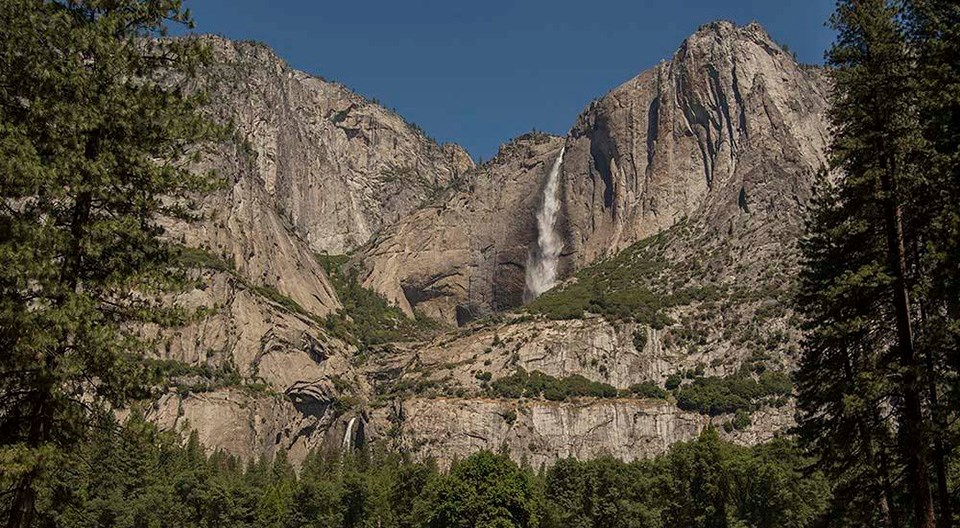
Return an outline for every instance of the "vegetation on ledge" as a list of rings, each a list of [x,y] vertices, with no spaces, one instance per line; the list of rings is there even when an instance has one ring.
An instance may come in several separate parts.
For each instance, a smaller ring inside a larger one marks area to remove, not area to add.
[[[232,361],[227,361],[217,366],[191,364],[171,359],[157,359],[138,356],[137,360],[142,365],[146,380],[150,380],[150,385],[164,392],[172,389],[181,394],[193,394],[214,391],[227,388],[236,388],[251,394],[274,394],[267,384],[255,376],[251,379],[243,376]]]
[[[705,377],[697,378],[690,384],[681,386],[676,392],[677,404],[679,408],[713,416],[738,412],[751,412],[764,405],[781,406],[785,404],[793,389],[789,376],[781,372],[768,371],[760,374],[759,379],[743,374],[725,377]]]
[[[588,397],[609,398],[618,396],[618,390],[609,384],[589,380],[581,375],[570,376],[560,379],[537,371],[529,372],[522,369],[509,376],[495,380],[490,385],[490,391],[497,396],[509,398],[544,398],[551,401],[562,401],[575,397]]]
[[[389,303],[386,298],[376,292],[361,285],[355,269],[349,269],[346,264],[349,257],[342,255],[320,255],[316,257],[327,274],[343,306],[341,311],[327,316],[325,323],[327,330],[338,337],[354,343],[361,348],[393,342],[409,341],[424,338],[436,330],[436,323],[422,316],[412,319],[397,307]]]
[[[675,323],[666,311],[670,308],[695,302],[710,302],[722,299],[724,292],[722,288],[711,285],[700,286],[686,285],[670,290],[655,286],[656,278],[666,271],[672,271],[663,253],[664,246],[672,233],[666,232],[648,238],[629,247],[618,254],[579,271],[572,281],[545,293],[527,307],[529,311],[557,319],[572,319],[581,318],[588,312],[602,315],[615,320],[630,320],[646,324],[658,329]]]
[[[521,368],[513,374],[490,382],[487,388],[495,396],[507,398],[542,398],[552,401],[565,401],[572,398],[587,397],[601,398],[634,397],[668,400],[672,393],[679,409],[713,416],[736,413],[738,429],[749,425],[749,414],[764,406],[780,407],[786,404],[793,390],[793,385],[788,375],[777,371],[764,371],[755,377],[745,370],[732,376],[722,377],[695,377],[691,383],[682,385],[679,377],[673,377],[668,381],[666,390],[651,382],[638,383],[625,390],[619,390],[609,384],[590,380],[580,375],[573,375],[561,379],[538,371],[528,372]]]

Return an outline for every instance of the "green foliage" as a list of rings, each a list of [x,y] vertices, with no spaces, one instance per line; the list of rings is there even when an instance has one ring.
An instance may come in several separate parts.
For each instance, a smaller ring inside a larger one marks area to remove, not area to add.
[[[527,307],[530,312],[542,314],[555,319],[569,319],[582,318],[585,313],[601,314],[611,319],[636,321],[658,329],[674,324],[674,320],[667,313],[671,308],[698,303],[710,303],[722,299],[727,293],[726,288],[710,284],[700,286],[687,284],[688,279],[678,279],[695,271],[684,269],[683,264],[672,264],[663,256],[664,248],[670,239],[679,235],[685,227],[681,225],[673,230],[650,237],[629,247],[612,257],[601,261],[579,271],[571,282],[545,293]],[[634,337],[634,344],[640,349],[646,344],[646,331],[638,330]]]
[[[212,252],[203,249],[181,246],[178,250],[177,258],[180,266],[189,269],[193,268],[198,269],[209,269],[217,271],[234,273],[234,267]]]
[[[217,185],[212,175],[190,172],[209,144],[227,137],[200,114],[201,95],[188,95],[195,69],[210,56],[198,39],[157,40],[170,24],[190,24],[189,16],[175,0],[64,1],[0,0],[0,179],[0,363],[0,458],[17,462],[21,477],[12,490],[11,526],[28,525],[34,501],[33,485],[51,463],[60,463],[90,432],[89,424],[100,413],[117,408],[143,391],[142,365],[130,356],[150,347],[136,331],[146,321],[170,326],[183,320],[181,312],[164,304],[164,296],[181,291],[188,284],[173,243],[162,236],[162,218],[195,219],[198,197]]]
[[[538,526],[537,511],[539,504],[532,475],[523,471],[513,462],[504,456],[482,451],[454,465],[446,478],[436,479],[425,491],[426,499],[421,502],[420,508],[423,513],[423,526],[430,528],[522,528]]]
[[[362,348],[393,342],[417,340],[430,335],[437,327],[435,323],[421,316],[411,319],[398,308],[390,304],[381,294],[360,285],[357,275],[357,271],[347,266],[348,257],[343,255],[317,255],[318,260],[324,268],[343,306],[342,310],[335,314],[328,315],[325,323],[328,330],[335,335],[350,342],[354,342]]]
[[[545,374],[539,371],[527,372],[522,368],[513,374],[493,381],[490,386],[492,393],[500,397],[513,398],[543,398],[553,401],[563,401],[570,398],[585,397],[612,398],[618,395],[618,390],[608,384],[592,381],[580,375],[575,375],[559,379]]]
[[[670,528],[674,527],[755,526],[759,528],[799,528],[816,526],[825,513],[830,490],[821,474],[804,472],[810,464],[789,441],[779,440],[749,449],[725,443],[710,429],[696,441],[675,445],[668,453],[654,459],[627,463],[608,457],[587,461],[562,459],[541,473],[518,465],[505,456],[481,451],[455,463],[448,472],[440,472],[433,463],[413,463],[400,456],[373,450],[347,454],[330,451],[310,452],[297,473],[281,451],[273,460],[263,458],[245,463],[220,451],[207,455],[193,434],[183,448],[170,434],[160,433],[136,414],[122,428],[105,421],[82,451],[82,459],[59,469],[40,490],[39,525],[75,528],[97,525],[119,526],[245,527],[532,527],[555,528],[581,526]]]
[[[763,405],[784,405],[792,390],[792,384],[786,373],[767,371],[760,375],[758,379],[742,374],[726,377],[709,377],[697,378],[690,384],[683,386],[677,393],[677,405],[682,409],[712,415],[716,415],[744,411],[752,411]]]
[[[660,328],[672,322],[662,311],[670,305],[645,284],[644,280],[657,275],[665,265],[664,260],[647,250],[659,241],[659,237],[652,237],[625,250],[614,257],[593,265],[577,273],[576,280],[568,285],[548,291],[527,307],[530,311],[558,319],[582,318],[585,312],[599,313],[612,318],[636,320]]]
[[[640,327],[633,333],[633,342],[634,346],[637,351],[643,351],[646,346],[648,338],[646,329],[644,327]]]
[[[682,377],[677,373],[669,375],[665,383],[665,388],[669,391],[673,391],[680,387],[682,381]]]
[[[956,399],[941,396],[954,391],[960,308],[960,229],[960,170],[960,91],[960,19],[956,1],[840,0],[830,23],[838,36],[828,55],[832,94],[829,117],[832,125],[829,174],[820,178],[801,249],[803,261],[797,304],[805,320],[805,340],[797,374],[797,430],[804,446],[815,454],[838,494],[836,517],[864,526],[949,523],[951,502],[956,509],[956,485],[948,481],[949,455],[958,445],[947,425],[956,421],[960,407]]]
[[[663,526],[719,527],[726,526],[786,527],[817,526],[826,520],[823,516],[829,500],[829,487],[821,474],[805,475],[804,471],[809,462],[790,441],[779,440],[751,449],[735,446],[721,441],[715,431],[708,430],[698,440],[676,446],[655,466],[657,472],[666,474],[666,496],[683,496],[683,500],[669,501],[661,513]]]
[[[750,413],[742,409],[737,410],[734,418],[732,421],[732,425],[734,429],[739,430],[743,430],[750,426],[752,422],[751,418]]]
[[[162,393],[174,388],[179,394],[193,394],[212,391],[227,388],[238,388],[252,394],[273,394],[268,386],[256,379],[245,379],[231,360],[214,367],[206,364],[198,365],[189,364],[174,360],[161,360],[149,358],[141,358],[145,380]]]

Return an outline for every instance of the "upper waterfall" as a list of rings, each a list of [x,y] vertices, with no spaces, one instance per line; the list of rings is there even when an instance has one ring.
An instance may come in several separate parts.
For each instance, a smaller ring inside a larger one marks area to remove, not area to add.
[[[537,227],[538,231],[537,246],[530,249],[526,268],[524,302],[531,302],[556,284],[558,262],[560,254],[563,248],[563,240],[557,230],[557,220],[560,207],[560,202],[558,197],[559,185],[559,175],[562,165],[565,148],[563,146],[549,173],[547,181],[544,187],[542,203],[537,213]]]

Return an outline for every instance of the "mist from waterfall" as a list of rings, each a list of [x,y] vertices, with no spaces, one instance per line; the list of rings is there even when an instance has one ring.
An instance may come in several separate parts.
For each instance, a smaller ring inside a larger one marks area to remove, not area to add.
[[[563,247],[563,241],[557,229],[557,221],[560,205],[558,194],[559,188],[559,175],[562,164],[565,148],[563,146],[551,169],[544,189],[542,202],[536,216],[538,233],[537,245],[530,250],[526,269],[524,303],[531,302],[556,284],[557,272],[559,257]]]

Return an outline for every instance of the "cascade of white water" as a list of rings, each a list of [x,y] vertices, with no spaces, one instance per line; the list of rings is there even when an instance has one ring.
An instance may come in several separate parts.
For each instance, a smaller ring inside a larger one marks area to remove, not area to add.
[[[559,189],[559,176],[565,150],[564,146],[552,167],[543,191],[543,200],[536,216],[538,233],[537,243],[536,247],[530,249],[526,270],[526,288],[524,294],[524,302],[530,302],[555,285],[556,281],[559,257],[563,247],[563,241],[557,230],[557,219],[560,208],[558,193]]]
[[[354,417],[349,420],[342,442],[342,450],[346,451],[351,449],[353,440],[352,437],[352,431],[357,417]]]

